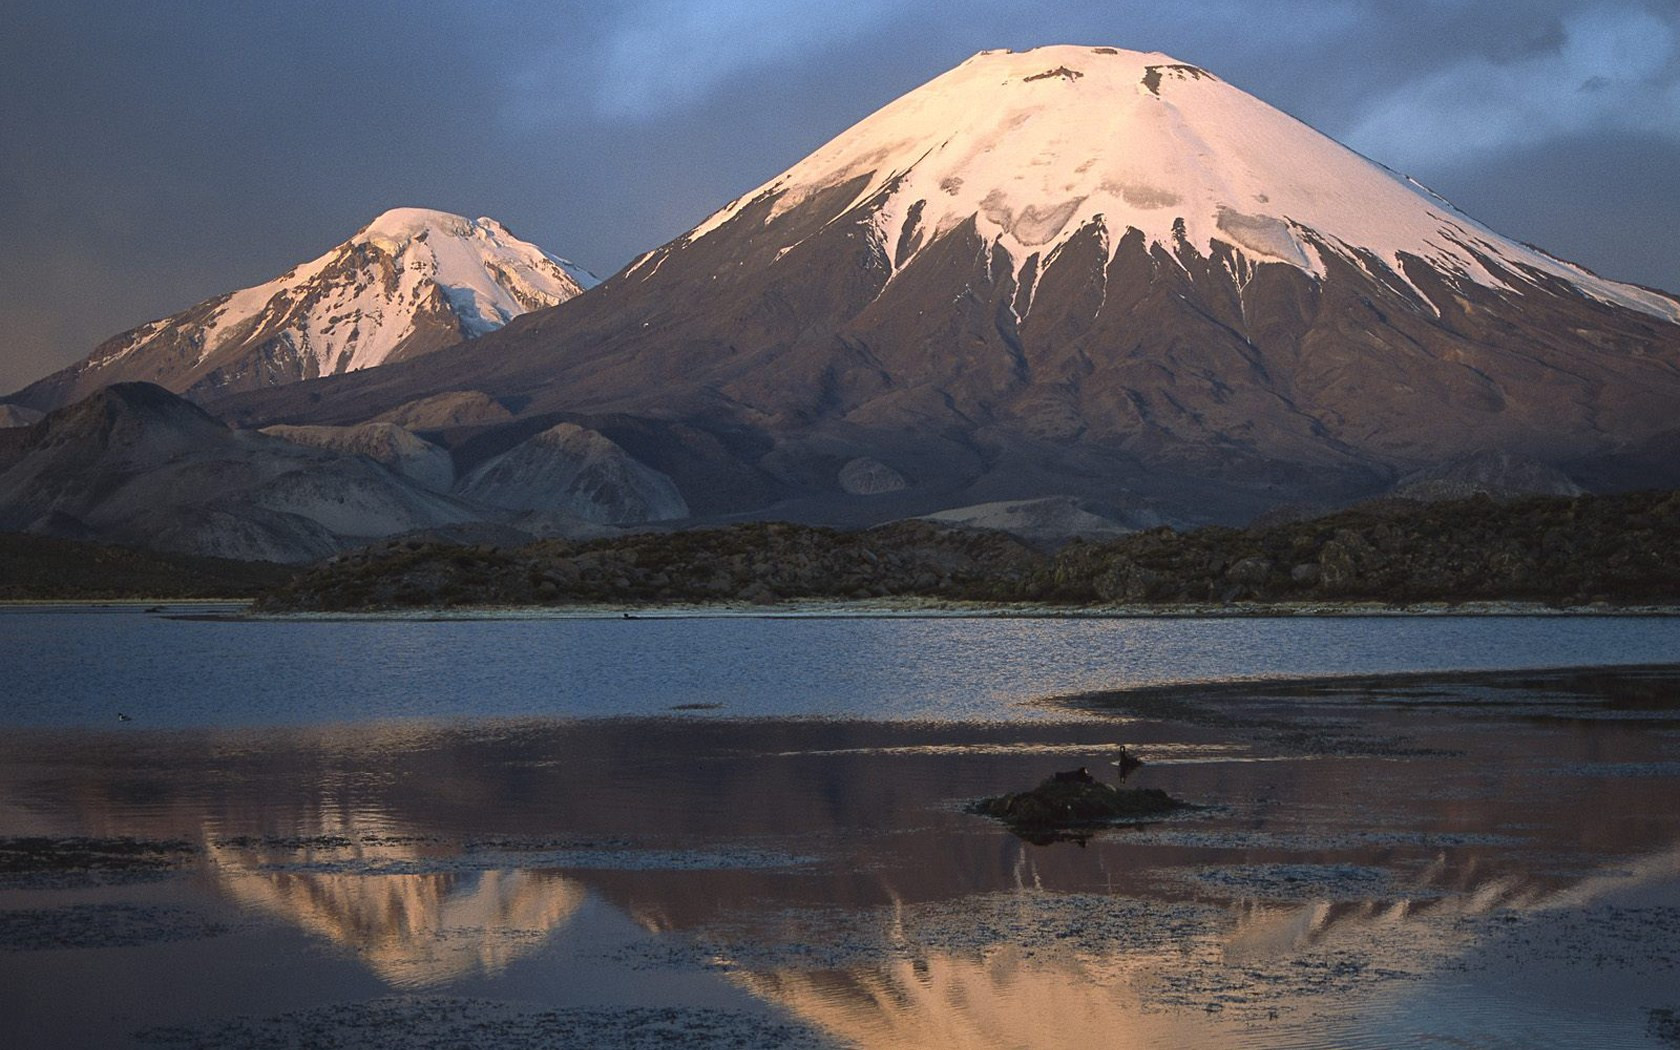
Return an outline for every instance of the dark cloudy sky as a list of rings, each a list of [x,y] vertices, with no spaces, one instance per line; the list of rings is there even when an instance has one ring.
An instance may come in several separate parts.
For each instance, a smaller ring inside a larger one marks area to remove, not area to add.
[[[1064,0],[1043,4],[993,0],[631,0],[298,2],[11,0],[0,41],[0,392],[83,357],[99,339],[222,292],[260,282],[328,249],[389,206],[416,205],[501,219],[516,233],[605,276],[781,170],[874,109],[985,48],[1077,42],[1164,51],[1201,66],[1435,189],[1492,227],[1618,278],[1680,291],[1680,0],[1150,0]]]

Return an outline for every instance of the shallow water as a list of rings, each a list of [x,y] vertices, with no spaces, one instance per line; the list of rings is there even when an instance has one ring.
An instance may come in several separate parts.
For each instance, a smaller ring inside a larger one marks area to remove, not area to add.
[[[1154,683],[1358,673],[1660,663],[1680,660],[1680,617],[1411,617],[1148,619],[830,618],[709,618],[643,619],[551,617],[468,620],[366,619],[253,621],[204,619],[113,608],[0,609],[0,637],[11,656],[0,726],[108,725],[122,712],[144,727],[302,726],[389,719],[575,718],[652,715],[699,705],[724,718],[819,717],[879,720],[1016,720],[1051,717],[1027,700],[1073,692]]]
[[[691,621],[664,645],[704,653],[694,677],[729,682],[724,650],[733,645],[737,685],[722,695],[638,662],[684,666],[636,634],[644,624],[601,621],[574,635],[546,621],[456,626],[363,624],[204,624],[112,612],[58,615],[57,625],[99,624],[113,653],[166,638],[128,677],[135,722],[100,719],[86,682],[108,670],[65,673],[77,706],[61,715],[25,690],[0,739],[0,1009],[7,1046],[805,1046],[1664,1047],[1680,1037],[1680,668],[1173,687],[1090,695],[1178,660],[1249,675],[1315,668],[1371,671],[1386,629],[1390,661],[1513,660],[1595,643],[1639,663],[1667,654],[1664,621],[1452,621],[1445,632],[1404,621],[1024,622]],[[963,807],[1077,765],[1102,771],[1122,740],[1150,760],[1136,778],[1201,806],[1174,818],[1037,846]],[[562,670],[585,666],[631,713],[602,719],[602,700],[535,712],[499,678],[471,705],[462,682],[436,681],[466,651],[523,667],[547,647],[560,652],[548,699],[592,695]],[[299,684],[325,651],[382,652],[408,627],[418,669],[392,657],[327,674],[368,683],[376,714],[432,714],[386,721]],[[867,668],[815,704],[796,695],[825,681],[803,649],[853,640],[827,667]],[[755,716],[828,714],[837,697],[877,696],[847,720]],[[286,681],[231,686],[240,668],[281,668]],[[427,692],[426,704],[379,707],[406,687]],[[1059,691],[1087,693],[1074,706],[1023,702]],[[670,713],[683,700],[729,706]]]

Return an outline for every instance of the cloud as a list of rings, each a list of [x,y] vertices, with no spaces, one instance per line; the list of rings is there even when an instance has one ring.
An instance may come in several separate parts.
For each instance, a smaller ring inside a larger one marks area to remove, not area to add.
[[[1566,16],[1549,46],[1505,61],[1475,56],[1369,100],[1345,141],[1355,148],[1396,168],[1429,169],[1475,162],[1496,154],[1587,133],[1613,131],[1680,140],[1680,33],[1674,16],[1663,18],[1642,7],[1596,7]]]
[[[839,52],[871,35],[891,35],[895,45],[910,39],[930,53],[947,53],[953,44],[967,44],[972,50],[1051,43],[1086,43],[1141,47],[1219,38],[1231,25],[1247,20],[1249,38],[1286,39],[1296,48],[1356,29],[1361,21],[1356,5],[1313,0],[1192,0],[1167,10],[1143,3],[1049,5],[1028,14],[1018,0],[970,0],[962,5],[931,5],[903,0],[634,0],[613,14],[614,27],[604,43],[596,96],[602,116],[643,118],[695,105],[739,75]],[[855,55],[802,69],[800,75],[846,85],[854,68],[868,69],[870,57]]]
[[[606,117],[645,118],[689,105],[742,74],[784,64],[858,39],[914,6],[903,0],[656,0],[626,4],[603,48],[595,86],[598,111]]]

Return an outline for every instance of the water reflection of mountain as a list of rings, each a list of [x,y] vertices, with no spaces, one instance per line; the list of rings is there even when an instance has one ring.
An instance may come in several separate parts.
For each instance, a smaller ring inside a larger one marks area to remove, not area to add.
[[[506,870],[429,873],[365,873],[341,871],[267,870],[267,864],[295,864],[295,856],[269,851],[255,855],[232,849],[215,849],[214,873],[220,890],[246,908],[282,919],[348,950],[385,982],[397,988],[434,987],[463,977],[500,974],[512,961],[539,949],[551,933],[570,919],[588,895],[581,884],[555,872]],[[382,860],[392,860],[391,850],[384,849]]]
[[[0,743],[0,795],[38,831],[203,841],[203,866],[221,893],[351,951],[392,986],[437,987],[527,959],[591,897],[615,906],[653,936],[698,943],[746,989],[862,1045],[1034,1045],[1033,1033],[1053,1023],[1113,1046],[1115,1029],[1140,1033],[1138,1042],[1218,1043],[1195,1035],[1308,997],[1298,976],[1320,974],[1331,991],[1437,972],[1479,936],[1479,919],[1504,912],[1526,918],[1583,909],[1629,883],[1627,870],[1675,886],[1680,819],[1673,807],[1672,742],[1618,721],[1554,723],[1476,713],[1385,711],[1358,714],[1362,734],[1424,745],[1373,759],[1328,753],[1255,763],[1266,742],[1226,727],[1125,724],[966,726],[626,721],[273,733],[14,738]],[[962,800],[1027,784],[1051,769],[1099,762],[1116,737],[1173,757],[1211,761],[1146,768],[1149,782],[1222,807],[1177,824],[1101,834],[1086,844],[1035,848],[961,809]],[[777,958],[776,945],[817,943],[838,922],[856,935],[851,956]],[[1377,874],[1368,881],[1272,892],[1305,869]],[[754,852],[809,858],[783,867],[751,859]],[[785,913],[817,916],[807,928],[789,928]],[[682,866],[700,852],[718,863]]]
[[[1029,891],[968,900],[958,908],[890,909],[880,916],[873,943],[846,966],[762,965],[775,950],[753,949],[756,959],[719,958],[739,985],[846,1044],[867,1050],[904,1048],[1256,1046],[1297,1045],[1288,1032],[1303,1032],[1300,1045],[1381,1045],[1360,1015],[1382,987],[1392,998],[1445,971],[1470,988],[1462,959],[1503,927],[1524,926],[1641,891],[1680,884],[1679,846],[1563,883],[1488,871],[1480,878],[1455,875],[1441,885],[1433,872],[1408,889],[1419,896],[1385,901],[1236,902],[1215,907]],[[1618,977],[1590,938],[1573,948],[1592,960],[1573,980],[1584,1001],[1614,1002]],[[1540,1007],[1535,1024],[1574,1046]],[[813,952],[803,943],[793,954],[807,964]],[[762,942],[775,943],[778,934],[766,929]],[[1495,995],[1509,994],[1504,977]]]

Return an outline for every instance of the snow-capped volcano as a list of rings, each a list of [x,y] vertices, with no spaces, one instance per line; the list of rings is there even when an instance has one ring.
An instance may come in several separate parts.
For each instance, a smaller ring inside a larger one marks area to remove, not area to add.
[[[227,294],[107,340],[86,360],[22,392],[17,400],[44,408],[67,402],[113,382],[143,380],[198,397],[263,387],[367,368],[427,353],[497,329],[516,316],[568,300],[597,282],[589,273],[514,236],[493,218],[472,219],[429,209],[401,208],[385,212],[342,244],[264,284]]]
[[[709,217],[689,237],[702,238],[756,203],[769,200],[766,223],[832,190],[842,213],[864,208],[884,258],[896,271],[911,263],[925,247],[972,220],[983,241],[1007,253],[1018,278],[1035,254],[1045,267],[1076,233],[1091,226],[1103,230],[1111,260],[1127,230],[1139,230],[1148,246],[1188,244],[1204,256],[1229,245],[1252,263],[1281,262],[1323,278],[1327,251],[1362,260],[1383,280],[1396,280],[1424,298],[1406,276],[1407,256],[1457,278],[1508,291],[1554,277],[1599,300],[1680,322],[1680,301],[1605,279],[1499,236],[1457,211],[1451,204],[1207,72],[1163,54],[1057,45],[1024,52],[985,51],[860,122],[772,181]]]
[[[1680,300],[1606,279],[1495,234],[1429,192],[1200,69],[1166,56],[1084,46],[984,53],[895,101],[583,297],[396,372],[338,381],[315,403],[305,387],[219,401],[240,422],[354,423],[417,399],[472,389],[518,407],[505,443],[476,438],[475,448],[501,448],[560,418],[595,427],[673,480],[696,516],[746,513],[842,523],[1060,496],[1121,514],[1141,506],[1180,521],[1240,521],[1277,504],[1357,500],[1470,456],[1532,465],[1534,474],[1580,487],[1679,484]],[[857,462],[890,485],[857,485]]]

